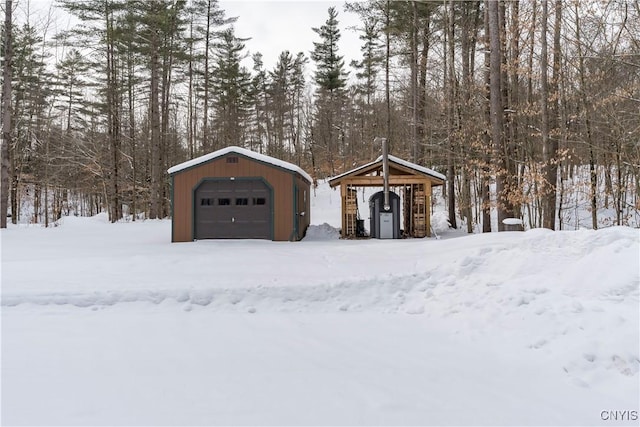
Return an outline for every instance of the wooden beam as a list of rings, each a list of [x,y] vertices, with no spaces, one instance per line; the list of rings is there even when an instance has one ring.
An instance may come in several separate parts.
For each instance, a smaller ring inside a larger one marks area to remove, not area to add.
[[[359,176],[355,177],[346,178],[339,184],[360,187],[383,187],[384,182],[382,176]],[[396,186],[425,183],[430,189],[432,185],[431,180],[420,177],[404,175],[400,176],[396,175],[389,176],[389,186]]]

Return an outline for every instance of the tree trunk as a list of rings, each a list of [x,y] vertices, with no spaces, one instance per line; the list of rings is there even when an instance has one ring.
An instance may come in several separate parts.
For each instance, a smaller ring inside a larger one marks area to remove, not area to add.
[[[509,62],[506,73],[510,81],[508,84],[508,96],[507,105],[509,121],[508,161],[508,170],[510,177],[510,185],[511,197],[518,201],[511,201],[510,208],[514,217],[521,217],[522,203],[522,189],[521,176],[518,172],[518,162],[524,158],[524,153],[522,141],[523,136],[520,132],[520,118],[522,114],[522,110],[520,106],[520,43],[521,35],[519,2],[509,2],[511,14],[509,36],[510,41],[509,46]]]
[[[490,45],[489,64],[489,77],[490,81],[489,90],[490,122],[493,145],[498,161],[498,169],[496,173],[496,182],[498,218],[498,226],[499,232],[503,230],[502,220],[506,217],[502,199],[504,191],[504,175],[505,171],[503,147],[503,109],[501,96],[501,58],[500,35],[498,11],[498,2],[489,0],[486,3],[488,14],[489,44]]]
[[[417,164],[418,161],[418,98],[419,100],[418,88],[418,14],[416,1],[412,1],[412,23],[411,28],[410,51],[411,91],[411,129],[412,161]]]
[[[504,231],[503,220],[513,216],[512,200],[510,200],[512,175],[509,166],[509,150],[505,141],[504,126],[503,86],[502,77],[502,51],[501,34],[500,13],[499,9],[501,5],[496,1],[488,1],[490,49],[490,109],[493,144],[496,150],[497,161],[496,184],[498,220],[498,231]]]
[[[194,61],[194,45],[195,43],[193,39],[194,35],[193,28],[194,28],[193,15],[192,17],[190,25],[188,64],[188,79],[187,112],[187,141],[188,155],[190,159],[195,157],[194,143],[195,133],[194,127],[195,119],[194,84],[194,69],[193,65]]]
[[[19,198],[19,193],[18,188],[19,184],[19,180],[15,164],[15,156],[9,154],[10,162],[9,168],[10,172],[9,174],[10,186],[11,222],[17,225],[20,214],[19,205],[20,207]]]
[[[119,184],[120,176],[120,170],[119,170],[121,143],[120,138],[120,110],[119,105],[120,97],[118,89],[118,78],[117,71],[118,67],[116,59],[116,47],[114,23],[115,19],[111,10],[112,5],[105,3],[106,44],[107,68],[107,107],[108,135],[111,153],[111,159],[109,183],[109,193],[108,205],[110,221],[115,222],[119,220],[122,216]]]
[[[545,181],[541,183],[542,195],[541,193],[543,218],[542,227],[554,230],[555,210],[555,204],[551,206],[551,197],[552,188],[551,184],[548,180],[550,173],[551,164],[553,161],[553,157],[550,140],[549,107],[548,109],[549,99],[548,58],[548,45],[547,41],[548,25],[548,0],[542,0],[541,30],[541,131],[544,167],[545,172],[544,177]]]
[[[474,131],[471,127],[475,124],[472,116],[473,112],[471,102],[471,86],[473,79],[473,71],[471,59],[475,53],[476,20],[472,20],[477,9],[478,3],[467,2],[462,4],[461,49],[462,81],[460,99],[461,107],[459,106],[460,115],[461,141],[459,147],[461,158],[461,198],[460,203],[462,215],[466,218],[467,232],[472,234],[474,221],[471,185],[471,178],[473,170],[469,163],[470,158],[469,154],[472,146],[471,137]]]
[[[549,220],[549,225],[553,225],[555,231],[555,221],[557,200],[558,170],[560,163],[558,156],[560,132],[559,127],[559,111],[560,97],[559,86],[561,71],[560,63],[561,55],[561,39],[562,17],[562,0],[556,0],[555,7],[554,38],[553,57],[551,86],[549,95],[551,100],[550,111],[550,149],[552,161],[547,170],[547,181],[550,186],[550,193],[548,202],[549,214],[553,216],[554,220]]]
[[[44,178],[43,182],[44,188],[44,211],[45,229],[49,224],[49,165],[49,161],[45,161],[44,170]],[[45,143],[45,159],[49,159],[49,138],[47,135]]]
[[[203,153],[207,153],[211,150],[211,146],[209,142],[209,129],[208,118],[210,82],[209,69],[210,46],[211,30],[211,22],[212,0],[208,0],[207,7],[207,23],[205,35],[204,69],[204,73],[203,80],[204,78],[203,121],[203,130],[202,149]]]
[[[557,157],[558,147],[558,136],[556,131],[558,110],[558,85],[560,69],[560,35],[561,13],[561,0],[557,0],[555,11],[553,72],[551,84],[549,86],[548,71],[547,26],[548,16],[548,1],[544,0],[542,4],[542,38],[541,42],[542,52],[542,97],[541,101],[542,111],[542,129],[544,172],[544,181],[542,198],[543,202],[543,221],[542,226],[549,229],[555,230],[557,195],[557,185],[558,161]]]
[[[431,9],[428,7],[426,15],[423,19],[421,39],[422,47],[420,56],[419,75],[419,86],[420,96],[418,105],[420,125],[419,130],[418,159],[422,159],[427,154],[423,145],[426,141],[429,134],[429,129],[431,117],[430,111],[426,108],[429,102],[427,98],[429,94],[427,90],[427,65],[431,44],[431,33],[430,29],[431,19]],[[433,161],[429,152],[429,162]]]
[[[598,229],[597,212],[597,178],[596,161],[592,135],[590,105],[587,93],[587,87],[584,62],[584,53],[582,49],[582,45],[580,28],[578,4],[576,2],[575,6],[576,28],[576,39],[578,51],[578,68],[580,84],[579,92],[585,116],[585,122],[586,141],[589,148],[589,160],[591,203],[591,209],[592,229]]]
[[[385,87],[386,109],[387,116],[386,119],[386,133],[387,141],[391,142],[391,113],[390,90],[390,56],[391,58],[390,39],[391,24],[390,19],[390,0],[386,0],[385,19]]]
[[[128,98],[129,120],[129,141],[131,149],[131,182],[132,186],[131,197],[131,206],[130,213],[132,216],[132,221],[136,221],[137,207],[137,188],[136,184],[137,176],[136,134],[135,111],[135,103],[134,72],[135,74],[134,64],[131,52],[128,55]]]
[[[160,95],[159,86],[160,74],[159,39],[156,31],[152,31],[151,42],[150,75],[151,73],[150,108],[150,132],[151,136],[150,141],[150,148],[151,158],[150,165],[151,169],[150,208],[150,219],[156,219],[160,217],[162,206],[161,202],[162,188],[161,178],[162,174],[161,170],[162,164],[161,151],[160,104]]]
[[[170,138],[169,130],[170,100],[173,59],[173,35],[168,36],[169,41],[164,44],[164,53],[162,74],[161,121],[161,138],[160,163],[161,167],[157,171],[159,175],[158,179],[160,187],[160,217],[163,218],[167,216],[168,210],[166,192],[166,187],[164,184],[164,170],[168,169],[169,151]]]
[[[454,2],[450,0],[447,23],[447,32],[444,40],[447,59],[445,61],[445,72],[448,89],[448,140],[447,163],[447,190],[448,212],[449,223],[452,228],[457,229],[455,190],[455,180],[456,174],[454,162],[454,155],[456,151],[456,147],[455,140],[458,136],[458,122],[456,118],[456,109],[457,95],[455,73],[455,60],[454,56],[455,52],[454,35]]]
[[[490,167],[494,151],[489,129],[491,129],[490,90],[491,77],[490,68],[491,61],[489,29],[488,8],[487,4],[489,0],[485,0],[484,17],[484,27],[485,49],[484,59],[485,79],[485,100],[484,111],[485,130],[483,134],[484,140],[483,167],[481,173],[480,183],[481,189],[482,221],[483,233],[492,231],[491,214]]]
[[[4,47],[3,81],[2,98],[2,142],[0,150],[1,161],[0,168],[0,228],[7,228],[7,219],[9,195],[9,148],[12,143],[11,99],[12,99],[11,89],[12,75],[12,46],[13,42],[12,37],[12,0],[5,0]]]

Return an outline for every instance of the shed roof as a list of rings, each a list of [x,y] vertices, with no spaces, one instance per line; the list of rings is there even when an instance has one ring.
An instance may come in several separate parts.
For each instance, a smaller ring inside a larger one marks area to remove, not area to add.
[[[399,158],[392,155],[388,155],[388,159],[390,164],[394,163],[399,166],[429,177],[433,179],[439,184],[443,184],[446,179],[444,175],[433,170]],[[336,186],[344,178],[348,176],[357,176],[371,171],[376,169],[376,166],[382,166],[382,156],[379,156],[376,160],[341,174],[328,179],[331,186]]]
[[[213,152],[179,164],[172,167],[167,170],[168,174],[173,174],[223,156],[229,153],[234,153],[265,163],[300,174],[301,176],[311,184],[313,181],[310,175],[309,175],[301,168],[294,164],[259,153],[243,148],[236,146],[230,146]]]

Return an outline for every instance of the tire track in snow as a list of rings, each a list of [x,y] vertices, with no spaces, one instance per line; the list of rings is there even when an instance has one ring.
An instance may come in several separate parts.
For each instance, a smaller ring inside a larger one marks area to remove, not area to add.
[[[29,304],[44,306],[49,305],[69,305],[81,308],[111,307],[118,304],[139,302],[159,305],[164,302],[182,303],[187,311],[197,307],[209,307],[221,312],[241,312],[250,309],[273,312],[319,311],[323,312],[356,311],[398,312],[408,300],[407,294],[416,293],[424,294],[427,288],[433,288],[435,284],[425,285],[425,281],[431,276],[430,272],[421,274],[393,275],[307,286],[265,286],[260,284],[254,287],[227,287],[203,288],[184,290],[162,290],[98,291],[82,293],[6,294],[2,297],[1,306],[8,308]]]

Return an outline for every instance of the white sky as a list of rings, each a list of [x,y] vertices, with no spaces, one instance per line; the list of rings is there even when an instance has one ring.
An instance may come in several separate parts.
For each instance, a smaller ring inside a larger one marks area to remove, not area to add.
[[[228,17],[238,16],[238,20],[235,25],[237,37],[252,37],[245,43],[250,53],[261,52],[266,66],[269,70],[275,64],[280,53],[285,50],[289,50],[294,56],[299,52],[303,52],[309,57],[312,50],[314,41],[320,41],[319,36],[313,31],[312,27],[318,28],[324,24],[328,17],[328,7],[336,6],[341,33],[341,38],[338,45],[339,53],[345,57],[345,63],[347,67],[352,59],[360,59],[360,42],[357,32],[351,28],[360,25],[357,15],[343,11],[344,1],[308,1],[301,0],[277,1],[243,0],[221,0],[220,5]]]
[[[237,37],[252,38],[245,43],[250,56],[256,52],[261,52],[266,69],[273,68],[280,53],[288,49],[294,56],[299,52],[304,52],[308,58],[313,49],[313,41],[320,41],[319,36],[313,31],[312,27],[320,28],[328,18],[328,7],[335,6],[338,12],[338,19],[342,37],[339,42],[339,53],[344,56],[347,70],[352,59],[360,59],[360,41],[354,27],[359,26],[358,16],[344,11],[344,1],[309,0],[219,0],[220,7],[225,11],[227,17],[238,17],[235,27]],[[15,19],[24,19],[28,6],[32,22],[41,21],[55,0],[13,0],[18,9],[14,15]],[[71,27],[75,20],[62,11],[57,10],[50,28],[50,34]],[[253,65],[251,61],[246,61],[249,68]],[[309,63],[309,68],[313,68],[313,64]]]

